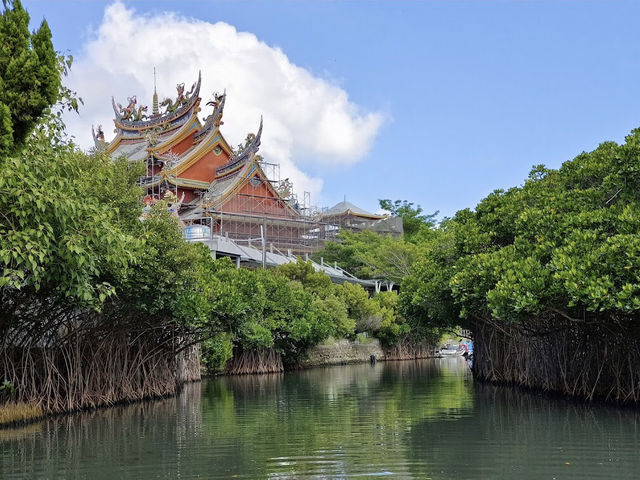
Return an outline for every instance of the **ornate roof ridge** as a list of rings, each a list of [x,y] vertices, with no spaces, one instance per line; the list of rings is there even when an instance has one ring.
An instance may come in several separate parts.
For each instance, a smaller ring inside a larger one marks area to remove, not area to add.
[[[139,106],[136,111],[137,100],[136,96],[128,97],[129,104],[125,108],[116,103],[112,95],[112,106],[116,117],[114,122],[118,128],[125,130],[137,130],[151,128],[158,125],[176,120],[186,114],[199,104],[200,99],[199,95],[201,84],[201,72],[199,71],[197,82],[193,84],[191,91],[189,91],[184,99],[180,98],[184,89],[184,84],[179,84],[178,89],[179,95],[175,103],[169,98],[163,100],[162,104],[167,106],[167,111],[157,116],[148,117],[143,112],[147,111],[148,106]],[[175,109],[171,111],[172,105],[185,101]],[[134,118],[134,120],[129,120],[129,118]]]
[[[212,105],[214,108],[213,112],[206,118],[205,123],[203,127],[193,138],[198,138],[204,135],[214,127],[218,127],[224,123],[222,120],[223,112],[226,99],[226,88],[222,95],[218,95],[218,93],[214,91],[214,100],[207,102],[207,105]]]
[[[233,156],[230,162],[216,169],[216,175],[221,174],[228,170],[235,168],[239,164],[253,157],[257,152],[261,144],[261,137],[263,126],[263,118],[261,114],[259,128],[256,135],[250,134],[247,137],[247,142],[242,151]]]
[[[178,143],[194,130],[198,131],[199,123],[198,117],[194,115],[173,130],[168,128],[164,131],[171,131],[170,135],[167,135],[150,146],[150,151],[154,153],[155,156],[158,156],[160,152],[167,148],[170,148]]]

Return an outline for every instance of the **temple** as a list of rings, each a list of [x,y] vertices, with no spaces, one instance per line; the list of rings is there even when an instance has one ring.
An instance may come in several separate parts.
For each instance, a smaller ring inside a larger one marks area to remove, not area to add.
[[[249,133],[244,142],[235,149],[228,144],[221,131],[226,95],[214,93],[212,99],[206,103],[207,115],[202,123],[198,117],[201,107],[201,75],[187,92],[184,84],[177,85],[177,96],[159,101],[156,91],[153,96],[152,110],[148,113],[148,107],[139,105],[136,96],[128,97],[126,107],[112,99],[116,137],[110,142],[105,142],[101,126],[92,134],[97,149],[105,150],[113,157],[125,156],[131,161],[145,161],[147,174],[139,179],[139,185],[145,189],[144,203],[148,206],[162,199],[173,202],[172,207],[184,224],[188,235],[224,235],[235,240],[250,242],[265,237],[278,248],[302,253],[313,251],[317,241],[309,208],[300,203],[293,193],[291,183],[267,175],[265,171],[276,171],[275,165],[266,163],[258,153],[264,121],[260,118],[257,133]]]
[[[343,230],[347,230],[356,233],[367,230],[383,235],[390,235],[395,238],[400,238],[403,234],[402,218],[371,213],[345,200],[322,212],[320,216],[320,220],[325,227],[325,240],[335,240],[336,234]]]
[[[279,179],[279,166],[267,162],[258,154],[264,125],[261,117],[256,133],[249,133],[242,145],[232,148],[221,133],[226,93],[214,93],[205,106],[205,117],[201,123],[198,115],[201,110],[201,75],[187,92],[184,83],[178,84],[175,98],[166,98],[160,102],[154,87],[151,112],[133,96],[128,98],[125,107],[111,98],[114,113],[115,137],[107,143],[101,126],[92,131],[96,149],[103,150],[115,158],[123,156],[132,161],[144,161],[147,173],[138,181],[144,192],[145,210],[160,200],[166,200],[183,225],[187,239],[229,239],[238,244],[261,244],[264,252],[266,243],[271,253],[275,250],[288,256],[312,253],[323,247],[325,239],[333,239],[340,229],[360,230],[378,225],[382,233],[398,234],[397,222],[386,226],[385,216],[368,213],[350,204],[340,204],[324,213],[310,206],[310,196],[306,192],[301,202],[294,193],[291,182]]]

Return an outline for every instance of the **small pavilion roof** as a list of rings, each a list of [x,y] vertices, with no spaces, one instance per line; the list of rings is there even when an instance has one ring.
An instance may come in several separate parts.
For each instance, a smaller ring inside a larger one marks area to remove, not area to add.
[[[356,216],[370,219],[374,220],[381,219],[386,217],[386,215],[380,215],[371,213],[347,201],[342,201],[330,208],[327,212],[323,213],[323,217],[329,217],[347,215],[352,215]]]

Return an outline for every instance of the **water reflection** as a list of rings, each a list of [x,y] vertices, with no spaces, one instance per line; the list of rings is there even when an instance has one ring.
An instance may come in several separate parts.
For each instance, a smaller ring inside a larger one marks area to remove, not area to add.
[[[438,422],[419,422],[413,429],[411,442],[413,458],[418,461],[437,465],[438,473],[434,478],[481,478],[556,479],[577,478],[602,479],[638,478],[640,470],[640,458],[637,451],[640,446],[640,415],[635,410],[584,404],[522,392],[516,389],[475,383],[474,388],[474,413],[449,424]],[[439,442],[425,442],[424,437],[438,438]]]
[[[465,362],[455,359],[412,361],[316,369],[285,374],[219,378],[188,386],[177,398],[57,418],[19,430],[0,431],[0,477],[5,478],[279,478],[331,478],[392,476],[396,478],[566,478],[601,477],[634,478],[639,466],[635,453],[640,443],[638,433],[639,417],[635,411],[581,406],[472,383]]]

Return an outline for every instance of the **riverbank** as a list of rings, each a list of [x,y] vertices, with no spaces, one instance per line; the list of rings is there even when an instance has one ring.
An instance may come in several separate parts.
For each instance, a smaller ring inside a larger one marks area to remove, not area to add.
[[[498,329],[490,325],[477,325],[475,331],[475,345],[473,370],[475,379],[499,385],[513,385],[527,390],[589,402],[595,401],[618,405],[640,405],[640,373],[636,367],[640,361],[640,344],[638,340],[638,328],[634,323],[609,325],[574,323],[555,319],[551,322],[538,319],[529,321],[526,325],[506,325]]]
[[[332,339],[322,344],[313,347],[308,350],[307,357],[299,364],[303,368],[310,368],[323,366],[365,363],[373,361],[385,361],[412,360],[426,358],[433,358],[437,356],[433,347],[417,346],[399,348],[395,347],[390,349],[383,348],[379,339],[370,337],[358,338],[353,341],[346,339]]]
[[[57,349],[17,352],[11,357],[9,352],[5,352],[5,360],[15,358],[14,366],[16,371],[25,372],[15,383],[5,382],[4,391],[0,391],[6,397],[0,407],[0,428],[27,424],[47,417],[172,396],[179,393],[183,385],[201,378],[201,353],[198,344],[188,347],[177,354],[170,349],[152,351],[142,339],[125,349],[121,341],[103,342],[100,348],[95,347],[97,342],[80,336],[65,350]],[[125,350],[130,355],[118,355]]]
[[[113,407],[118,405],[129,404],[171,397],[179,393],[183,385],[189,383],[200,380],[200,369],[196,367],[200,360],[200,347],[194,347],[178,356],[175,363],[176,373],[171,383],[172,389],[159,394],[115,399],[78,408],[64,410],[46,411],[35,402],[27,403],[8,403],[0,407],[0,429],[10,428],[24,425],[57,415]],[[369,363],[373,361],[387,361],[414,360],[418,358],[436,358],[431,350],[425,348],[419,349],[399,349],[385,350],[382,346],[379,339],[370,337],[359,337],[355,340],[341,339],[330,339],[323,343],[310,348],[306,356],[298,365],[302,369],[311,369],[325,366]],[[271,371],[264,372],[247,372],[253,375],[275,373]],[[236,374],[228,372],[222,376],[234,377]],[[280,373],[285,371],[280,360]]]
[[[351,341],[347,339],[341,339],[337,340],[331,339],[327,342],[310,348],[305,359],[300,362],[301,368],[310,368],[322,366],[362,363],[373,361],[385,360],[385,353],[381,346],[380,341],[376,338],[366,338],[366,339]]]

